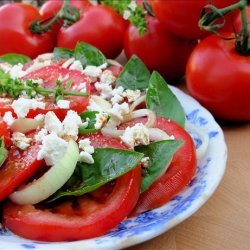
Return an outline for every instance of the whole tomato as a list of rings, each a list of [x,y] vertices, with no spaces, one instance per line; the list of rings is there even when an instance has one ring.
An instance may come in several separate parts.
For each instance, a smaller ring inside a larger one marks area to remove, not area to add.
[[[30,23],[36,19],[40,19],[40,15],[38,11],[34,6],[26,4],[16,3],[7,4],[0,7],[0,32],[1,36],[0,41],[0,54],[13,53],[18,53],[26,55],[33,58],[40,54],[52,51],[56,41],[55,35],[51,32],[46,33],[42,34],[35,34],[30,31],[29,27]]]
[[[107,58],[115,58],[119,55],[123,48],[123,40],[125,31],[127,27],[127,22],[116,12],[111,8],[107,6],[97,5],[88,8],[82,15],[79,21],[68,27],[62,27],[58,34],[57,46],[62,47],[73,49],[78,41],[82,41],[91,44],[101,50]]]
[[[206,107],[217,117],[228,120],[243,121],[250,121],[250,100],[249,96],[250,90],[250,57],[238,54],[235,48],[235,40],[224,40],[214,35],[213,35],[206,38],[196,47],[191,55],[187,65],[186,76],[186,80],[188,89],[191,94]],[[234,35],[225,33],[224,36],[231,37]]]
[[[149,70],[157,70],[167,81],[174,82],[183,76],[185,72],[186,63],[190,54],[197,42],[188,40],[181,38],[170,32],[164,29],[158,20],[152,17],[148,16],[147,19],[148,22],[147,27],[147,32],[141,36],[138,31],[138,30],[135,26],[131,25],[127,30],[125,35],[124,44],[124,48],[127,58],[130,58],[134,53],[145,63]]]
[[[202,8],[208,4],[212,4],[218,8],[222,8],[228,6],[237,2],[239,0],[176,0],[152,0],[151,2],[155,15],[166,28],[176,34],[183,37],[196,39],[205,37],[205,36],[209,35],[209,32],[202,31],[198,26],[198,22],[200,18]],[[225,25],[222,30],[233,31],[232,19],[236,14],[236,12],[233,13],[235,14],[227,16]]]
[[[40,9],[40,14],[41,14],[43,19],[49,18],[55,16],[60,9],[61,9],[63,2],[62,0],[49,0],[45,2]],[[82,12],[92,5],[88,0],[70,0],[69,5],[70,6],[72,6],[80,10],[80,12]],[[58,31],[62,25],[62,23],[57,23],[52,26],[53,31],[58,32]]]

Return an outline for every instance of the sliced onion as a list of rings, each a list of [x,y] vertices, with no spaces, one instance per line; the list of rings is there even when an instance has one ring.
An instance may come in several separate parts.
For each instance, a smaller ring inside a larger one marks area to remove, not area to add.
[[[107,60],[110,65],[117,66],[122,66],[120,63],[115,60],[111,59],[109,59]]]
[[[75,60],[75,58],[70,58],[64,62],[61,67],[64,68],[68,68]]]
[[[146,99],[146,95],[143,95],[141,96],[135,101],[131,104],[130,108],[130,112],[134,111],[136,107],[143,103],[143,101],[144,103]]]
[[[124,130],[118,130],[115,128],[114,128],[105,127],[101,129],[101,133],[104,135],[109,136],[113,138],[120,138],[120,136],[122,136],[124,132]]]
[[[158,128],[151,128],[147,129],[149,130],[149,137],[150,141],[154,141],[169,140],[173,140],[174,138],[174,137],[169,135],[164,131]]]
[[[76,142],[72,140],[70,140],[65,154],[60,161],[49,169],[43,176],[36,180],[28,184],[20,190],[14,192],[10,195],[10,199],[14,202],[18,204],[36,204],[44,200],[50,196],[63,186],[73,173],[79,157],[79,150],[78,146]]]
[[[209,142],[209,138],[206,132],[204,131],[200,128],[198,128],[192,124],[186,121],[185,125],[185,129],[191,133],[198,135],[202,142],[201,146],[199,146],[196,150],[197,157],[198,159],[202,158],[205,154],[208,148]]]
[[[112,108],[112,105],[106,100],[99,96],[95,95],[91,95],[91,99],[93,99],[97,105],[101,107],[103,111],[106,111]]]
[[[19,132],[24,133],[24,134],[28,132],[36,129],[43,124],[41,123],[43,122],[38,121],[34,119],[28,118],[17,118],[10,127],[13,132]]]

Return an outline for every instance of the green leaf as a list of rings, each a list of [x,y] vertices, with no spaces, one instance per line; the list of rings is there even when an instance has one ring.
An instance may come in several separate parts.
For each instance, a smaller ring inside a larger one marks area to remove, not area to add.
[[[169,140],[163,140],[165,141],[160,141],[152,143],[146,146],[139,146],[134,149],[137,151],[143,153],[145,157],[149,157],[149,165],[145,170],[143,174],[141,191],[143,192],[149,188],[157,178],[161,176],[161,175],[169,164],[175,152],[183,145],[183,141]]]
[[[1,56],[0,57],[0,63],[5,62],[6,62],[12,65],[15,65],[19,63],[24,64],[32,60],[28,57],[24,55],[20,54],[12,53],[8,53],[10,54],[5,54]]]
[[[78,42],[76,46],[74,52],[74,58],[77,60],[81,60],[79,61],[83,64],[82,65],[84,69],[87,65],[99,66],[107,62],[107,61],[105,57],[102,53],[101,51],[100,51],[95,47],[89,44],[81,42]]]
[[[136,90],[137,89],[144,90],[148,88],[150,76],[150,72],[149,71],[145,65],[137,56],[133,55],[124,67],[122,71],[116,81],[116,85],[124,87],[126,89]]]
[[[94,154],[92,155],[94,160],[94,164],[80,163],[77,164],[75,172],[68,182],[66,183],[64,187],[51,197],[48,202],[54,201],[61,197],[68,196],[79,196],[92,191],[109,182],[123,175],[136,167],[140,162],[143,157],[143,154],[137,152],[126,150],[117,149],[111,148],[96,148]]]
[[[86,111],[82,113],[81,112],[80,116],[83,121],[87,121],[88,119],[88,126],[85,128],[81,128],[80,126],[79,130],[79,134],[83,134],[94,133],[98,131],[95,128],[96,118],[96,114],[100,113],[97,111]]]
[[[0,138],[0,166],[2,166],[2,165],[5,161],[7,157],[8,152],[5,148],[4,142],[3,138]]]
[[[68,59],[74,57],[74,50],[72,50],[64,48],[56,47],[53,52],[54,54],[54,58],[58,60],[61,59]]]
[[[147,108],[152,110],[155,111],[158,116],[164,117],[174,121],[181,125],[183,128],[185,124],[185,114],[184,110],[179,101],[170,89],[165,81],[158,72],[154,71],[151,76],[149,83],[149,87],[146,96],[146,104]]]

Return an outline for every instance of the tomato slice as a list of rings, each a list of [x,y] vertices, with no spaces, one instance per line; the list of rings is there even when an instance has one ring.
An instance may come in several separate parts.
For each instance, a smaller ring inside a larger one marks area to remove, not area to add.
[[[14,189],[30,178],[42,165],[43,161],[36,159],[39,148],[38,144],[34,144],[29,147],[26,151],[21,151],[13,145],[8,153],[8,159],[5,164],[1,167],[0,172],[0,202],[15,190]]]
[[[7,148],[11,146],[12,143],[11,138],[11,134],[7,124],[2,120],[0,120],[0,138],[3,138],[4,140],[5,145]]]
[[[74,91],[80,91],[81,85],[82,83],[86,83],[86,89],[89,94],[90,92],[90,83],[87,76],[80,72],[76,70],[71,70],[61,67],[57,65],[50,65],[52,66],[47,66],[37,70],[33,71],[25,76],[23,79],[25,80],[30,79],[41,79],[44,81],[43,86],[46,88],[56,88],[56,81],[60,78],[64,79],[62,83],[65,87],[66,82],[71,80],[72,82],[70,89]],[[39,114],[45,114],[49,111],[53,111],[61,121],[66,116],[68,109],[62,109],[57,106],[52,98],[46,98],[46,106],[44,110],[42,109],[30,110],[27,117],[32,118]],[[89,102],[89,97],[66,96],[63,98],[70,101],[70,109],[75,111],[79,113],[83,112],[86,108]],[[5,112],[9,111],[13,111],[10,104],[0,103],[0,115],[4,115]]]
[[[15,233],[23,237],[35,240],[54,241],[66,241],[90,238],[99,236],[103,234],[114,227],[126,217],[134,207],[139,197],[141,181],[141,169],[138,167],[117,179],[112,190],[107,197],[100,200],[89,194],[76,198],[58,205],[54,208],[46,209],[39,208],[31,205],[17,205],[9,201],[4,207],[3,212],[3,222],[5,226]],[[108,147],[125,148],[120,141],[98,134],[87,136],[92,141],[92,145],[100,147]]]
[[[196,153],[194,143],[192,139],[188,133],[181,127],[176,123],[167,119],[158,116],[156,123],[156,127],[164,131],[170,135],[174,135],[175,139],[179,139],[183,141],[184,145],[176,152],[170,165],[165,174],[152,184],[148,190],[141,194],[137,204],[134,210],[132,211],[131,216],[133,216],[143,212],[149,210],[159,207],[169,201],[175,195],[179,192],[189,183],[191,179],[194,175],[196,170],[196,162],[197,164]],[[144,122],[144,119],[137,119],[132,123],[140,122]]]

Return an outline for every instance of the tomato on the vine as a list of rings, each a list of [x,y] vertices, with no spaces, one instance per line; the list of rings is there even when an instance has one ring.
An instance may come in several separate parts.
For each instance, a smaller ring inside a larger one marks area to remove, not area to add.
[[[186,77],[187,86],[190,93],[217,117],[229,120],[241,120],[250,121],[250,97],[249,99],[250,87],[249,81],[250,77],[250,57],[248,56],[240,55],[235,48],[235,40],[224,40],[213,34],[212,36],[205,38],[194,50],[187,64]],[[235,34],[226,34],[225,32],[224,37],[233,37]]]
[[[124,48],[127,58],[130,58],[134,53],[145,63],[149,70],[157,70],[167,81],[173,82],[177,80],[183,76],[185,72],[186,63],[190,54],[195,46],[197,41],[192,41],[181,38],[170,32],[164,29],[158,20],[152,17],[147,17],[148,24],[146,33],[142,35],[139,34],[138,30],[134,25],[130,25],[126,32],[124,42]]]
[[[100,196],[96,194],[92,195],[90,194],[75,198],[70,201],[66,201],[49,209],[38,208],[32,205],[19,205],[9,202],[5,205],[3,212],[3,223],[12,231],[23,237],[35,240],[54,241],[66,241],[83,239],[95,237],[102,235],[114,227],[126,217],[136,204],[140,193],[141,177],[141,169],[140,166],[118,178],[109,190],[107,196]],[[96,147],[112,147],[125,149],[126,147],[121,144],[120,141],[100,134],[89,135],[82,138],[90,138],[92,145]]]
[[[176,34],[185,38],[193,39],[197,39],[202,38],[210,34],[208,32],[202,31],[198,26],[198,22],[200,18],[202,8],[208,4],[212,4],[218,8],[222,8],[228,6],[237,2],[237,0],[193,0],[189,1],[185,0],[153,0],[151,3],[156,16],[165,28]],[[226,17],[225,25],[222,29],[222,31],[233,31],[233,27],[232,18],[236,16],[237,11],[233,14]]]
[[[40,34],[35,34],[30,31],[29,26],[31,22],[41,17],[38,10],[33,6],[28,4],[16,3],[10,3],[12,4],[7,4],[0,7],[0,31],[1,35],[0,44],[0,54],[13,53],[18,53],[26,55],[32,58],[34,58],[40,54],[52,51],[55,45],[56,39],[55,35],[51,32]]]
[[[127,22],[117,13],[111,7],[100,5],[89,7],[81,16],[80,20],[68,27],[62,27],[58,33],[57,46],[72,49],[74,48],[77,42],[82,41],[90,44],[96,47],[103,52],[104,55],[108,58],[115,58],[119,55],[123,48],[123,40],[125,31],[127,27]]]

